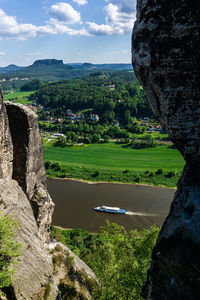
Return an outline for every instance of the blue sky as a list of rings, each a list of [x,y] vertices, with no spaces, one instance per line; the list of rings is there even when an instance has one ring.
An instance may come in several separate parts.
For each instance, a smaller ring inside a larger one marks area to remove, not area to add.
[[[126,63],[131,61],[131,31],[135,20],[136,0],[69,0],[65,1],[43,0],[0,0],[0,66],[5,66],[9,64],[14,64],[23,66],[32,64],[37,59],[51,58],[62,59],[65,63],[72,62],[82,62],[103,63],[122,62]]]

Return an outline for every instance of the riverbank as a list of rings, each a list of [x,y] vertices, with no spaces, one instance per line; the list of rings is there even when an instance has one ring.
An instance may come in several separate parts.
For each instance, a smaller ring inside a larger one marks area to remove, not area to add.
[[[45,163],[48,176],[55,178],[72,178],[86,182],[110,182],[134,184],[144,184],[158,186],[162,186],[171,188],[175,188],[182,171],[184,165],[184,161],[178,151],[166,145],[142,149],[133,149],[126,145],[111,143],[106,144],[92,144],[82,148],[73,147],[61,147],[50,144],[44,145]]]
[[[171,187],[164,185],[156,185],[145,183],[137,183],[127,182],[123,182],[111,181],[113,182],[105,181],[91,181],[82,179],[72,178],[66,178],[54,177],[48,176],[49,179],[53,179],[67,181],[72,181],[76,182],[83,183],[91,185],[98,184],[120,184],[124,185],[125,184],[137,186],[152,187],[163,188],[167,188],[176,190],[177,186],[173,186]]]

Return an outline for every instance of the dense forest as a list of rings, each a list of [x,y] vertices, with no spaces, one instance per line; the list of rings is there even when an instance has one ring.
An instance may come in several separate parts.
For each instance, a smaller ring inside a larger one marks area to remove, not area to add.
[[[61,81],[44,84],[36,91],[36,93],[30,96],[30,100],[37,100],[37,103],[42,105],[56,117],[66,117],[66,109],[71,109],[73,112],[78,113],[82,112],[83,110],[87,110],[95,114],[99,115],[101,124],[108,123],[108,124],[112,123],[117,119],[121,124],[126,125],[130,123],[132,117],[138,117],[142,116],[153,117],[152,112],[148,104],[147,99],[142,89],[133,72],[118,72],[106,74],[102,72],[98,72],[79,79]]]

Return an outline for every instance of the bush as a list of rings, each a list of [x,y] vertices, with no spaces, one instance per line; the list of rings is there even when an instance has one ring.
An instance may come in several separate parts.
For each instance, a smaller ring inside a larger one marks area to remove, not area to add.
[[[16,264],[16,258],[20,256],[22,247],[22,245],[14,241],[14,229],[19,226],[18,225],[16,221],[10,216],[4,216],[0,214],[0,289],[4,287],[8,287],[12,282],[14,273],[13,267],[12,267],[15,262]]]
[[[134,180],[137,184],[138,183],[141,181],[141,176],[136,177]]]
[[[149,175],[147,176],[152,177],[154,176],[154,173],[153,172],[149,172]]]
[[[177,172],[175,171],[171,171],[165,174],[166,179],[167,178],[170,178],[176,175]]]
[[[61,166],[60,162],[56,162],[52,164],[51,164],[50,168],[55,170],[56,171],[60,171],[61,170]]]
[[[75,286],[74,286],[71,284],[60,283],[58,287],[59,287],[59,290],[63,299],[74,299],[74,297],[78,296],[77,293]]]
[[[46,170],[51,168],[51,161],[47,161],[46,160],[45,165]]]
[[[128,169],[125,170],[121,172],[125,174],[126,174],[130,172],[130,170]]]
[[[156,175],[160,175],[163,174],[163,169],[158,169],[155,173]]]
[[[98,170],[96,170],[91,176],[94,178],[99,176],[100,175],[100,171]]]

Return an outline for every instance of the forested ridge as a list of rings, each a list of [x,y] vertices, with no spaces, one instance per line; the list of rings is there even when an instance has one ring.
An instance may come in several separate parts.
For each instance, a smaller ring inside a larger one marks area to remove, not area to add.
[[[30,96],[30,100],[37,99],[37,103],[41,104],[57,117],[64,117],[67,109],[71,109],[74,112],[79,112],[86,109],[91,109],[93,113],[100,115],[100,123],[111,123],[115,120],[118,120],[124,124],[128,124],[131,117],[145,116],[154,117],[148,104],[147,99],[142,89],[133,72],[120,72],[105,74],[102,72],[97,72],[95,73],[80,79],[66,80],[45,84],[38,89],[35,94]]]

